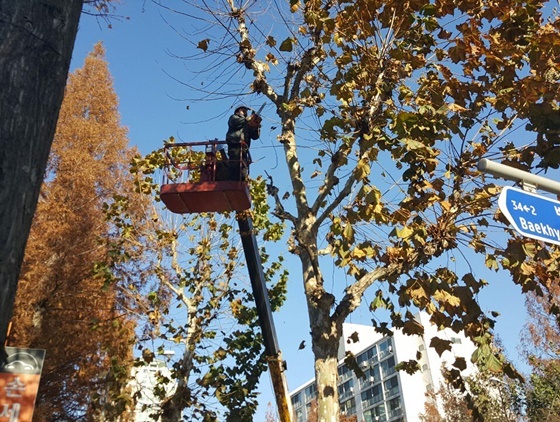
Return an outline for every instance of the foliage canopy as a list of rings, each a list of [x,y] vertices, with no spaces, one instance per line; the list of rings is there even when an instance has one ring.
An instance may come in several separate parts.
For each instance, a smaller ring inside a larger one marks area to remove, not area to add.
[[[319,421],[339,413],[333,374],[336,374],[336,351],[343,321],[366,299],[372,310],[387,309],[391,321],[374,319],[379,330],[385,333],[389,324],[413,335],[422,331],[412,320],[415,309],[428,311],[434,324],[464,331],[479,347],[471,359],[490,370],[516,376],[514,369],[491,346],[491,332],[497,315],[486,315],[477,303],[477,295],[489,282],[482,278],[474,262],[483,263],[489,270],[504,270],[524,290],[542,294],[549,280],[558,276],[558,248],[518,237],[494,208],[500,188],[480,174],[476,167],[480,158],[491,158],[526,171],[558,169],[559,134],[560,22],[551,2],[537,0],[484,2],[440,0],[349,1],[291,0],[285,6],[275,2],[277,21],[258,3],[228,1],[225,5],[191,1],[173,3],[189,7],[190,23],[198,18],[207,25],[197,45],[203,57],[228,53],[249,93],[267,97],[279,121],[278,147],[284,152],[290,183],[285,196],[274,195],[276,217],[292,225],[291,252],[299,256],[308,308],[318,388]],[[344,288],[329,289],[321,268],[326,253],[354,281]],[[226,72],[213,81],[214,92],[233,75]],[[513,132],[524,130],[531,139],[520,141]]]

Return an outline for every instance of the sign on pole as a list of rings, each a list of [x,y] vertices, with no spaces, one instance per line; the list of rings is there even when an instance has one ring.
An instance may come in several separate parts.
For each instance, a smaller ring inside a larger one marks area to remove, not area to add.
[[[500,209],[508,220],[521,235],[546,242],[560,245],[560,201],[553,200],[536,194],[512,187],[504,187],[500,195],[498,203]]]
[[[8,357],[7,362],[4,366],[0,367],[0,422],[31,422],[45,354],[45,350],[35,349],[24,349],[9,347],[5,347]]]

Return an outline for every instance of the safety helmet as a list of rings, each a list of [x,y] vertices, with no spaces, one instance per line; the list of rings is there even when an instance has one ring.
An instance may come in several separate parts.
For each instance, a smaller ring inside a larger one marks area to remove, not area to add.
[[[241,110],[245,110],[246,114],[250,109],[251,108],[244,106],[239,106],[235,109],[234,113],[236,113]]]

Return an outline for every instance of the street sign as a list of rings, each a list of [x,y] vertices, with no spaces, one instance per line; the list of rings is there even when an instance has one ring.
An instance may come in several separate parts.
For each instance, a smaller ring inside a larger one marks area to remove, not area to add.
[[[8,357],[5,365],[0,367],[0,422],[31,422],[45,355],[45,350],[37,349],[23,349],[11,347],[5,347]]]
[[[500,195],[498,203],[500,209],[508,220],[521,235],[546,242],[560,245],[560,201],[554,200],[513,187],[504,187]]]

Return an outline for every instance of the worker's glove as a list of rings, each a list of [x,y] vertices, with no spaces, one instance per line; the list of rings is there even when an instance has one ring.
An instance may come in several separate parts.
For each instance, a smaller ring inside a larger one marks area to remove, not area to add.
[[[252,114],[248,119],[248,125],[252,127],[259,128],[261,125],[262,119],[259,115],[255,114]]]

